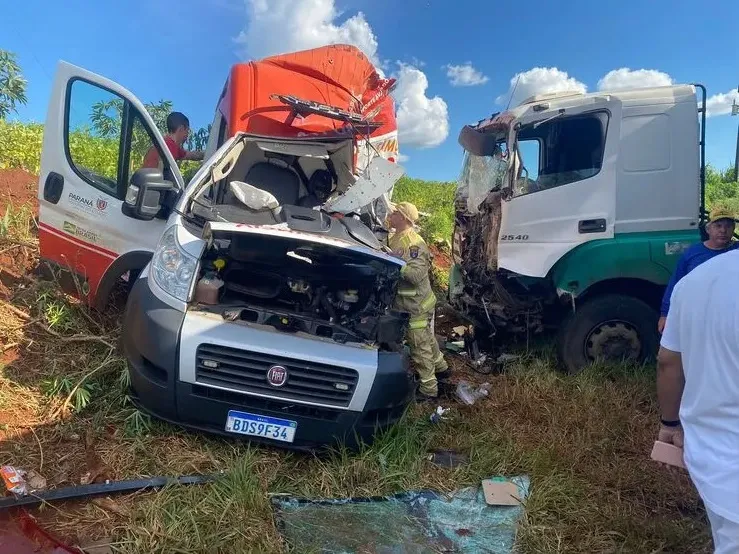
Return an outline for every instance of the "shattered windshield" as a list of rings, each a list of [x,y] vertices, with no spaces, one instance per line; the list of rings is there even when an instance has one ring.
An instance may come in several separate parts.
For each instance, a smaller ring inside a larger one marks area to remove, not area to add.
[[[500,151],[496,150],[496,154],[492,156],[480,156],[465,152],[462,170],[458,181],[455,202],[458,209],[462,209],[471,214],[478,213],[480,205],[490,192],[501,187],[503,183],[503,178],[508,166],[508,155],[503,143]]]

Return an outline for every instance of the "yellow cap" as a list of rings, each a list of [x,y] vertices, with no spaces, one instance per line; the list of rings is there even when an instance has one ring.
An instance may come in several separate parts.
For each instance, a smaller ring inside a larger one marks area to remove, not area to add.
[[[709,214],[708,223],[713,223],[719,220],[725,219],[729,219],[736,222],[736,217],[735,212],[724,206],[717,206],[712,208]]]
[[[218,271],[222,270],[225,266],[226,265],[226,261],[221,258],[217,258],[213,263],[213,264],[217,271]]]
[[[391,208],[393,212],[398,212],[407,220],[411,223],[414,223],[418,220],[419,216],[418,210],[415,205],[409,202],[401,202],[396,204],[391,204]]]

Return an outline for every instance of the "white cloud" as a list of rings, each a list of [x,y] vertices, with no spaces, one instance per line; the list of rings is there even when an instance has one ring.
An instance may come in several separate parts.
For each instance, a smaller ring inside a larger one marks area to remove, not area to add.
[[[372,62],[379,66],[377,39],[362,11],[337,24],[337,20],[341,15],[336,9],[334,0],[245,0],[248,20],[246,27],[234,40],[242,47],[244,57],[255,58],[308,49],[331,44],[343,43],[355,45],[364,52]]]
[[[555,67],[544,68],[539,66],[526,71],[518,73],[511,78],[509,89],[506,93],[495,98],[498,104],[508,104],[510,99],[510,105],[515,106],[530,96],[544,93],[570,91],[586,92],[586,85]]]
[[[428,148],[440,145],[446,138],[449,132],[448,111],[446,102],[440,96],[427,97],[428,79],[423,72],[412,66],[398,62],[399,68],[397,77],[398,81],[393,95],[396,101],[397,119],[400,144],[413,146],[421,148]]]
[[[618,69],[612,70],[599,80],[598,85],[598,90],[605,91],[610,91],[650,87],[667,86],[672,85],[674,81],[671,76],[664,72],[651,69],[644,69],[632,70],[626,67]]]
[[[389,65],[380,62],[377,37],[361,11],[340,22],[342,14],[336,9],[335,0],[244,0],[247,14],[247,25],[234,40],[241,47],[240,55],[252,59],[339,43],[353,44],[363,51],[379,70]],[[425,74],[418,69],[420,63],[413,65],[398,63],[397,84],[393,94],[396,103],[399,140],[402,147],[411,146],[426,148],[440,145],[449,133],[448,112],[446,102],[439,96],[427,97],[428,80]]]
[[[449,64],[442,67],[446,69],[446,74],[449,79],[452,86],[472,86],[481,85],[487,82],[489,78],[473,67],[470,61],[460,65],[453,65]]]
[[[713,116],[726,115],[731,113],[731,107],[734,102],[739,103],[739,92],[735,89],[726,93],[722,93],[711,96],[707,100],[707,116]]]
[[[398,154],[397,159],[397,160],[399,163],[403,163],[409,161],[410,157],[406,155],[402,154]]]

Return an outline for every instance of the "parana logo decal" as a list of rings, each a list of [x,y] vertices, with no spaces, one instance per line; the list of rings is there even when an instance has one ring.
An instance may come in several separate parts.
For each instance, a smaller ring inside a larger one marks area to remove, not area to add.
[[[101,196],[94,200],[78,194],[71,192],[68,195],[70,205],[75,209],[97,218],[104,216],[107,216],[109,204],[108,200]]]
[[[69,194],[69,199],[72,201],[86,206],[93,207],[93,202],[90,200],[86,198],[71,192]]]

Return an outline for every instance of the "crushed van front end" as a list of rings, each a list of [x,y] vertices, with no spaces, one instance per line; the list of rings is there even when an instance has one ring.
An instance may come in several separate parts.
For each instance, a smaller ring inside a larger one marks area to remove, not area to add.
[[[413,388],[407,370],[407,357],[403,351],[392,352],[316,338],[271,328],[224,321],[220,315],[194,309],[182,312],[161,301],[152,291],[146,273],[134,284],[125,313],[123,343],[131,378],[131,398],[139,408],[161,419],[195,429],[298,449],[312,449],[338,444],[354,447],[361,442],[370,443],[377,432],[397,422],[412,398]],[[292,439],[240,435],[226,430],[229,416],[233,411],[257,416],[264,421],[287,421],[295,425]],[[285,382],[273,381],[274,367],[285,372]]]

